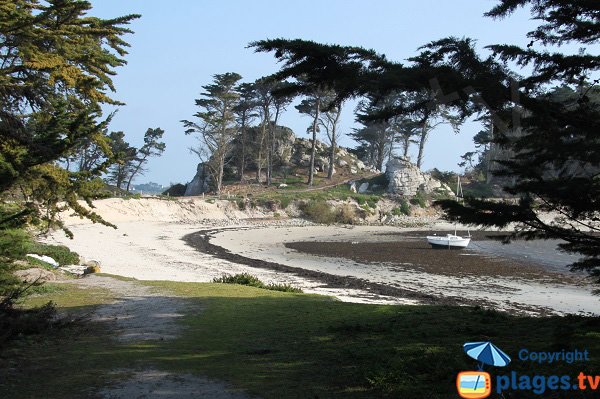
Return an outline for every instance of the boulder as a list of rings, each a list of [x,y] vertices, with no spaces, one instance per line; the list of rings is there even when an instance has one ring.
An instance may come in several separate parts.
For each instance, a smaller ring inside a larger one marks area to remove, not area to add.
[[[338,166],[343,167],[347,166],[349,164],[346,161],[340,158],[337,161]]]
[[[59,268],[60,270],[76,275],[80,275],[78,276],[84,275],[86,270],[89,266],[79,265],[68,265]]]
[[[369,187],[369,183],[365,182],[361,184],[358,189],[358,193],[363,193],[367,192],[367,191]]]
[[[15,271],[13,274],[25,282],[30,283],[36,282],[40,282],[55,281],[56,279],[56,275],[50,271],[44,269],[38,268],[30,268],[28,269]]]
[[[350,191],[354,193],[358,193],[357,192],[356,182],[351,182],[350,185]]]
[[[386,164],[386,176],[389,182],[388,189],[390,193],[406,196],[415,196],[419,190],[427,194],[437,190],[453,192],[448,186],[433,178],[430,174],[422,172],[417,166],[411,163],[408,159],[402,158],[393,158]]]
[[[353,174],[357,174],[358,172],[358,171],[355,167],[351,167],[350,169],[350,173]]]

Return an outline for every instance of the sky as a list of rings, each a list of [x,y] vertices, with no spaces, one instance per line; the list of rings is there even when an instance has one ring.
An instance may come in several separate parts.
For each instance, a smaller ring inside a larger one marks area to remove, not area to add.
[[[492,0],[327,0],[282,1],[278,0],[160,0],[92,0],[91,15],[103,18],[112,18],[129,14],[142,14],[130,27],[135,33],[124,38],[132,45],[126,58],[128,65],[118,68],[113,81],[117,90],[113,97],[127,104],[119,108],[110,126],[110,131],[124,131],[130,145],[141,146],[144,132],[149,128],[161,127],[165,132],[166,151],[162,156],[149,160],[147,172],[136,179],[136,183],[155,182],[164,185],[189,182],[194,176],[199,158],[188,150],[199,143],[195,137],[185,135],[181,119],[191,119],[198,110],[194,103],[202,91],[202,86],[211,83],[213,75],[228,72],[238,72],[247,83],[277,71],[279,67],[272,54],[256,53],[247,47],[249,42],[270,38],[306,39],[324,43],[359,46],[376,50],[394,61],[403,61],[417,53],[418,47],[431,41],[450,36],[475,38],[480,49],[485,45],[499,43],[527,45],[525,34],[537,25],[523,9],[506,20],[494,20],[482,16],[497,3]],[[456,135],[449,126],[442,125],[433,131],[425,149],[424,169],[461,170],[457,165],[462,154],[473,149],[472,138],[480,129],[477,123],[467,122]],[[281,119],[281,124],[292,128],[298,137],[306,137],[310,120],[290,106]],[[341,131],[348,134],[354,127],[353,104],[348,103],[342,115]],[[356,143],[345,137],[340,144],[351,147]]]

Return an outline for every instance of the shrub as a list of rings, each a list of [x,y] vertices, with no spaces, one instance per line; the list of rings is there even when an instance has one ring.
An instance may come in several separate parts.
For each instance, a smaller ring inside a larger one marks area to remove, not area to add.
[[[422,208],[426,208],[427,206],[427,202],[426,195],[422,191],[418,191],[414,197],[410,199],[410,203],[413,205],[417,205],[421,207]]]
[[[337,218],[337,222],[345,224],[355,224],[357,219],[356,209],[352,205],[348,204],[343,204],[340,208],[338,212]]]
[[[238,209],[242,211],[246,209],[246,202],[242,199],[241,199],[237,201],[237,203]]]
[[[281,209],[285,209],[289,206],[291,202],[291,198],[285,196],[280,198],[280,205]]]
[[[162,195],[176,197],[184,196],[187,188],[187,185],[176,183],[178,184],[174,184],[162,193]]]
[[[410,206],[406,200],[402,198],[400,205],[400,207],[393,208],[391,212],[393,216],[399,216],[404,215],[409,216],[410,214]]]
[[[48,256],[52,258],[58,262],[60,266],[70,265],[74,264],[78,264],[80,258],[78,254],[70,250],[66,246],[58,245],[52,245],[34,242],[31,242],[27,247],[27,253],[33,253],[39,255],[43,255]]]
[[[409,203],[405,200],[403,199],[401,202],[400,208],[400,212],[405,215],[408,216],[410,215],[410,207]]]
[[[319,200],[314,200],[307,203],[302,204],[300,208],[304,214],[307,219],[317,223],[326,224],[332,224],[336,222],[336,213],[325,201]]]
[[[256,277],[247,273],[238,274],[234,275],[225,274],[218,278],[214,278],[212,282],[217,283],[235,284],[252,286],[261,288],[265,285]]]
[[[250,286],[258,288],[270,290],[287,292],[302,293],[301,289],[294,287],[288,284],[270,284],[266,285],[256,277],[247,273],[233,275],[225,274],[218,278],[213,278],[213,283],[237,284],[242,285]]]

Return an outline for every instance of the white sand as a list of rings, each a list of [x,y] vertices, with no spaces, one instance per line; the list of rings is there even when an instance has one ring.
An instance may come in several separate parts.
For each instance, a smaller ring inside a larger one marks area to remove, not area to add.
[[[132,200],[110,199],[96,202],[97,210],[105,219],[118,225],[118,230],[72,218],[66,218],[65,222],[75,234],[75,240],[70,240],[58,231],[48,241],[65,244],[86,258],[100,261],[103,272],[146,280],[161,280],[206,282],[225,273],[232,274],[246,272],[253,274],[265,282],[287,283],[302,287],[305,291],[337,296],[340,300],[377,303],[416,303],[408,299],[375,297],[365,291],[324,288],[317,282],[282,273],[239,265],[201,253],[186,245],[180,238],[189,233],[218,226],[244,226],[248,215],[226,201],[210,204],[199,197],[180,201],[171,201],[154,199]],[[364,265],[344,260],[318,257],[298,253],[283,246],[285,241],[332,241],[336,240],[355,241],[395,239],[391,236],[376,236],[377,233],[401,230],[393,227],[360,227],[352,228],[319,226],[301,227],[255,227],[229,230],[217,234],[213,243],[248,257],[344,276],[349,275],[375,282],[437,295],[487,301],[499,309],[518,310],[525,307],[543,309],[561,313],[587,313],[600,314],[600,298],[590,295],[591,288],[500,278],[453,277],[429,274],[408,269],[391,271],[386,265]],[[253,217],[269,216],[254,212]]]

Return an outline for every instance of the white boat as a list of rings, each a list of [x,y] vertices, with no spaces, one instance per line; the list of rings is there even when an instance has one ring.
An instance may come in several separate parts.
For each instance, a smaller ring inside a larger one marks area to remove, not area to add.
[[[465,248],[469,245],[471,238],[470,231],[468,237],[457,236],[456,224],[454,234],[447,234],[444,236],[440,236],[434,235],[426,237],[429,244],[434,248],[439,248],[458,249]],[[458,177],[457,182],[456,199],[458,200],[462,199],[463,195],[462,188],[460,181],[460,177]]]
[[[456,234],[448,234],[444,236],[439,236],[435,235],[426,237],[429,244],[434,248],[456,248],[454,249],[466,248],[469,244],[471,239],[470,235],[466,237],[457,236]]]

